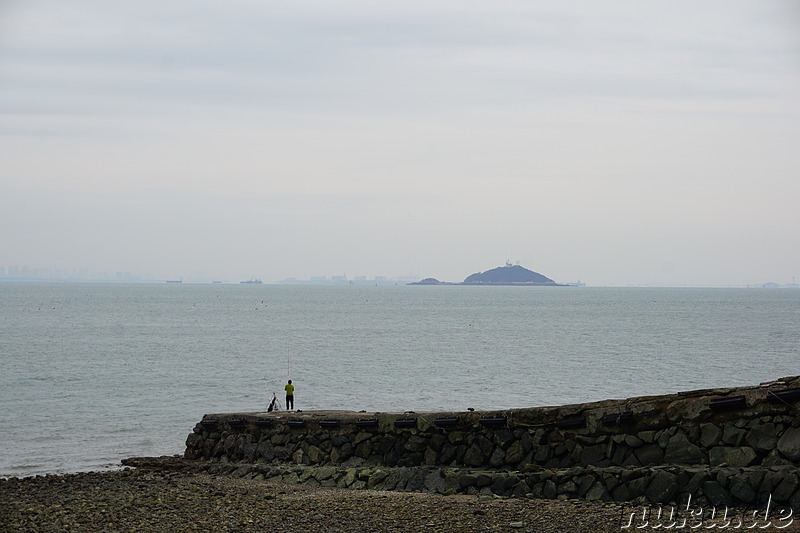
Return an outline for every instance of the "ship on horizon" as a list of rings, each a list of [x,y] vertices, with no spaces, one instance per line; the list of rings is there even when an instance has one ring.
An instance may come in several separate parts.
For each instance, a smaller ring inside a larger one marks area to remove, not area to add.
[[[254,277],[252,277],[248,280],[239,282],[242,284],[261,284],[263,283],[261,279]]]

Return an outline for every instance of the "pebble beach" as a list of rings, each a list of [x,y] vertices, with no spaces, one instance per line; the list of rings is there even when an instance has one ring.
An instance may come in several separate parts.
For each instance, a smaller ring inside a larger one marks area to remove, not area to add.
[[[575,500],[555,500],[457,495],[342,489],[211,474],[192,468],[159,467],[155,460],[151,467],[60,475],[0,479],[0,532],[241,532],[389,532],[411,531],[450,532],[500,531],[602,533],[629,530],[650,530],[655,528],[623,528],[622,516],[632,508],[622,503]],[[798,531],[799,523],[785,528],[767,528],[761,530]]]
[[[259,481],[184,471],[125,469],[127,470],[2,479],[0,483],[0,532],[190,532],[194,531],[267,532],[280,531],[329,532],[468,531],[595,532],[618,531],[622,506],[596,502],[483,498],[472,496],[445,496],[432,494],[327,488],[267,481]]]

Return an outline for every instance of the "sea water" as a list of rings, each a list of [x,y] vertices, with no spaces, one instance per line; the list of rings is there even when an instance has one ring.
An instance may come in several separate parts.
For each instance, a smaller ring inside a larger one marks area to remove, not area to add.
[[[374,411],[500,409],[565,404],[714,387],[754,384],[800,373],[800,289],[721,289],[347,285],[327,286],[289,285],[28,283],[0,282],[0,477],[103,469],[131,456],[181,454],[186,436],[205,413],[263,411],[274,391],[283,401],[283,386],[289,376],[296,386],[296,409],[334,409]]]

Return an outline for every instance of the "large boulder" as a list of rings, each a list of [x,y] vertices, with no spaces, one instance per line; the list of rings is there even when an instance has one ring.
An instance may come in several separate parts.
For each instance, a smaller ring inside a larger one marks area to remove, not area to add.
[[[644,466],[661,464],[663,460],[664,456],[663,450],[655,443],[645,445],[634,451],[634,454],[640,465]]]
[[[702,450],[697,446],[690,442],[688,438],[685,434],[678,432],[669,439],[664,458],[664,462],[670,464],[697,464],[705,462],[705,456]]]
[[[700,445],[705,448],[710,448],[718,444],[722,434],[721,429],[712,423],[705,423],[700,425]]]
[[[787,429],[777,443],[777,447],[779,451],[783,456],[792,461],[800,461],[800,428],[796,427]]]
[[[668,502],[673,500],[678,493],[680,488],[677,476],[664,470],[659,470],[653,477],[645,492],[647,499],[652,502]]]
[[[747,444],[758,451],[769,451],[774,449],[778,440],[777,429],[773,423],[767,423],[756,426],[749,431],[745,439]]]
[[[752,448],[746,447],[736,447],[718,446],[709,450],[709,462],[711,466],[724,465],[735,467],[745,467],[751,465],[757,459],[757,455]]]

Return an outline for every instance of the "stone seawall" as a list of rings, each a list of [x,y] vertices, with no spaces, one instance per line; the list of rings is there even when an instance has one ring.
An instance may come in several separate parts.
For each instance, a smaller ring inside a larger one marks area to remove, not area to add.
[[[296,413],[249,413],[206,415],[187,438],[186,459],[240,464],[234,469],[266,477],[294,475],[300,480],[344,486],[386,488],[396,490],[429,490],[448,493],[464,492],[552,498],[574,497],[623,501],[677,502],[691,494],[695,501],[717,504],[755,504],[767,499],[800,507],[800,481],[796,467],[800,457],[800,377],[790,377],[757,386],[709,390],[562,406],[479,412],[399,413],[365,413],[322,411]]]

